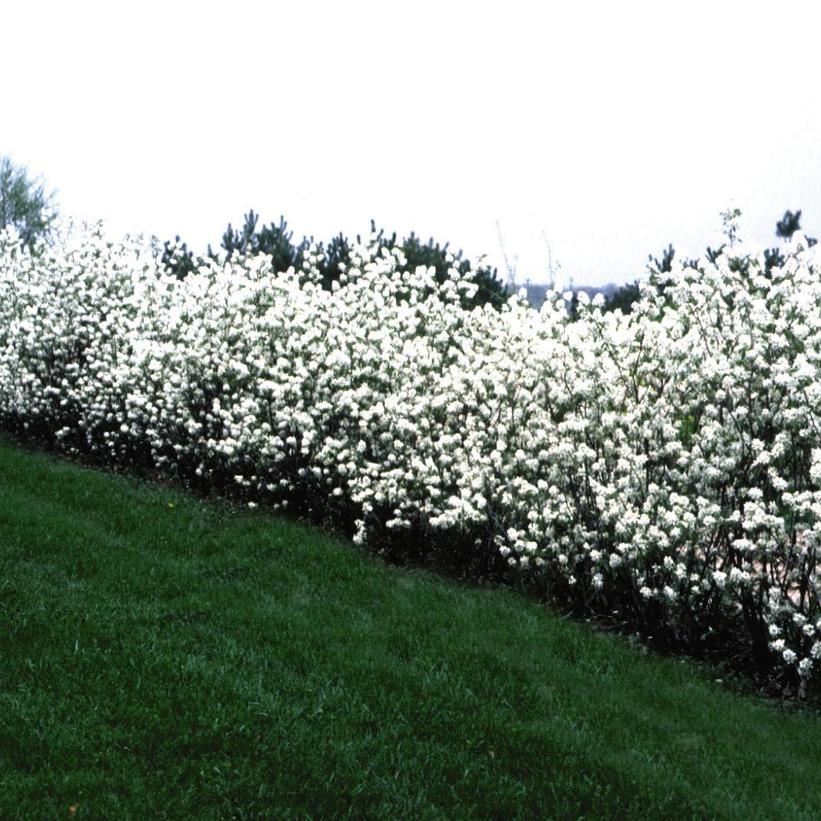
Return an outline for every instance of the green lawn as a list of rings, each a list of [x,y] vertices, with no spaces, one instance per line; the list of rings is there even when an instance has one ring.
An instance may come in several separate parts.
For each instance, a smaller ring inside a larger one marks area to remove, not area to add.
[[[19,450],[0,439],[0,818],[356,818],[821,819],[821,717],[789,714],[733,694],[682,662],[641,655],[616,636],[599,635],[507,590],[476,589],[423,572],[389,567],[342,541],[261,511],[245,512]]]

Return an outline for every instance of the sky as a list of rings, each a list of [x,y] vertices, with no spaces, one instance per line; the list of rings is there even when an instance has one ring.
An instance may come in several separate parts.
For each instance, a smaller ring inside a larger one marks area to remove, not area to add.
[[[821,105],[819,57],[821,10],[812,2],[550,2],[414,0],[410,2],[172,2],[48,2],[0,0],[0,64],[4,80],[0,110],[0,150],[55,190],[61,214],[104,220],[112,233],[147,232],[164,239],[179,234],[196,251],[218,242],[229,220],[237,225],[251,207],[268,223],[284,215],[297,237],[367,234],[371,220],[401,235],[414,231],[486,259],[521,282],[549,280],[551,266],[558,283],[596,284],[634,280],[670,242],[687,257],[721,241],[720,211],[735,206],[743,211],[743,238],[772,245],[774,224],[787,208],[803,210],[802,229],[821,236]]]

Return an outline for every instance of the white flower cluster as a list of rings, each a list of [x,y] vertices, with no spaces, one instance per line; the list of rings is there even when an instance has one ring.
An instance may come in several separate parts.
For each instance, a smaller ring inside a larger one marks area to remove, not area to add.
[[[639,625],[658,624],[694,637],[722,618],[747,633],[738,639],[808,679],[821,661],[818,557],[821,523],[821,274],[805,238],[793,239],[783,265],[768,271],[764,257],[719,258],[674,270],[670,283],[647,282],[632,314],[608,313],[581,297],[578,320],[570,321],[563,296],[556,293],[537,313],[515,297],[501,310],[460,308],[460,298],[477,287],[457,270],[440,286],[429,269],[408,270],[400,251],[378,252],[374,244],[357,247],[342,281],[331,291],[321,288],[316,255],[308,254],[303,270],[275,274],[266,256],[214,260],[180,281],[163,271],[156,243],[133,239],[105,242],[99,228],[66,230],[59,241],[32,254],[9,233],[0,237],[0,422],[48,432],[65,448],[93,451],[118,462],[141,458],[166,471],[216,482],[228,477],[255,503],[282,504],[300,490],[357,511],[356,539],[364,542],[393,530],[470,538],[517,566],[546,576],[554,588],[594,608],[618,609]]]

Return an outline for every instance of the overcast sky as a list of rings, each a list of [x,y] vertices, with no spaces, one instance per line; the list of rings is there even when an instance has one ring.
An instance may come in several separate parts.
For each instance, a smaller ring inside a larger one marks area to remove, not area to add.
[[[748,240],[771,242],[774,223],[786,208],[803,208],[802,228],[821,236],[821,14],[812,2],[446,2],[172,2],[2,2],[0,62],[4,79],[0,115],[0,150],[57,189],[62,213],[105,220],[114,231],[147,231],[166,239],[178,233],[199,251],[252,207],[268,222],[285,216],[297,236],[366,232],[371,218],[388,228],[448,241],[473,256],[485,253],[503,269],[497,224],[518,279],[546,280],[549,254],[576,283],[622,282],[641,274],[649,252],[659,253],[669,241],[689,256],[718,238],[721,209],[735,205],[745,212]]]

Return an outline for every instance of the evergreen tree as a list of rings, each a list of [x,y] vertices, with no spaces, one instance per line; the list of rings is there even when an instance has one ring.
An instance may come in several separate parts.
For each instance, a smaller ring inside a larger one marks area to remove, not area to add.
[[[173,244],[168,241],[165,242],[161,260],[166,269],[179,279],[183,279],[196,268],[196,263],[194,259],[193,252],[189,250],[186,243],[181,241],[180,235],[177,235]]]
[[[795,212],[786,210],[781,220],[777,221],[775,233],[777,237],[788,242],[795,233],[801,229],[800,222],[802,211],[800,209]],[[765,270],[768,275],[774,267],[782,266],[785,260],[783,255],[778,248],[765,249]],[[815,238],[807,237],[808,242],[810,246],[815,245],[817,241]]]
[[[789,240],[796,231],[800,230],[800,227],[801,209],[794,213],[786,209],[784,216],[776,224],[776,235],[781,239]]]
[[[242,229],[236,229],[229,223],[223,235],[220,246],[229,258],[234,254],[250,255],[263,254],[271,257],[274,270],[278,272],[287,271],[292,266],[299,272],[307,252],[314,244],[312,238],[304,238],[296,244],[284,218],[277,225],[273,223],[259,227],[259,216],[251,209],[245,216]],[[400,242],[395,232],[389,235],[382,229],[377,232],[372,220],[371,229],[375,236],[378,249],[390,250],[400,247],[405,257],[408,269],[412,270],[419,266],[434,267],[436,280],[442,284],[447,277],[451,264],[448,260],[448,242],[443,246],[431,238],[425,244],[413,233]],[[320,242],[315,246],[320,253],[319,269],[324,287],[330,289],[333,282],[338,281],[343,267],[349,264],[353,244],[341,232],[325,244]],[[466,302],[469,307],[489,304],[499,309],[508,296],[495,268],[481,267],[472,272],[478,287],[476,295]],[[174,247],[166,241],[162,260],[168,270],[179,278],[184,278],[195,266],[194,256],[178,236]],[[467,274],[472,268],[461,252],[454,254],[455,265],[462,274]],[[215,258],[217,253],[208,245],[208,257]],[[356,237],[357,242],[361,242],[361,236]]]

